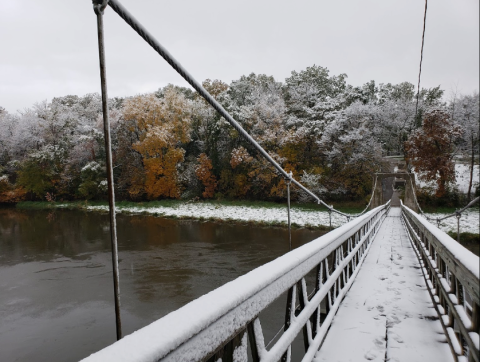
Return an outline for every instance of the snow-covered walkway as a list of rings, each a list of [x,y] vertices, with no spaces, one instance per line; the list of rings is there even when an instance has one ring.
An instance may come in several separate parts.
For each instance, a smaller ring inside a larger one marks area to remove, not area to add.
[[[441,326],[425,285],[418,261],[400,218],[401,208],[392,207],[388,216],[384,221],[352,286],[341,305],[323,345],[314,361],[393,361],[397,362],[432,361],[439,362],[454,361]]]

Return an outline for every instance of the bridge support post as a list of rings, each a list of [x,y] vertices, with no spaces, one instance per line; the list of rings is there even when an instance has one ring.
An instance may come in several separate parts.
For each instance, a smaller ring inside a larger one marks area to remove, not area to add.
[[[383,197],[382,182],[383,178],[377,175],[377,174],[375,175],[374,176],[374,180],[375,182],[375,177],[377,177],[377,180],[375,188],[373,191],[374,193],[370,208],[371,209],[373,209],[385,203],[383,201]]]
[[[414,211],[418,213],[419,210],[415,201],[416,197],[414,194],[416,189],[415,176],[413,173],[409,173],[405,175],[410,179],[406,182],[405,186],[404,205],[408,207]]]
[[[375,192],[371,205],[371,209],[379,206],[384,204],[388,200],[384,200],[383,189],[383,180],[392,177],[405,179],[405,188],[404,199],[403,201],[404,205],[416,212],[419,211],[416,204],[415,199],[414,193],[416,188],[415,185],[415,177],[413,173],[402,172],[404,173],[377,173],[376,176],[378,177],[376,185]]]

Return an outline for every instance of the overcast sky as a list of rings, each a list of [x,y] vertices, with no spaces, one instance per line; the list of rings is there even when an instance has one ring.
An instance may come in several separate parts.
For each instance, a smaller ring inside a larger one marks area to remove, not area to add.
[[[350,85],[360,85],[372,79],[379,83],[417,82],[423,21],[424,0],[298,0],[294,1],[248,0],[162,1],[120,0],[123,5],[182,63],[197,80],[218,79],[229,82],[249,73],[272,75],[281,82],[294,70],[299,71],[314,64],[329,68],[331,76],[346,72]],[[12,113],[30,107],[36,102],[70,94],[82,95],[100,91],[95,17],[90,0],[0,0],[0,105]],[[428,7],[422,78],[422,87],[442,86],[448,98],[455,90],[461,94],[471,93],[479,88],[479,0],[436,0],[429,2]],[[105,10],[107,72],[109,96],[127,96],[153,91],[169,83],[187,85],[111,8]]]

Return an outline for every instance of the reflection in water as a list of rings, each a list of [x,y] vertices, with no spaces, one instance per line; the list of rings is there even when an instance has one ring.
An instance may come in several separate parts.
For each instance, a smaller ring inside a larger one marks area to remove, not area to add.
[[[40,211],[0,209],[0,360],[75,361],[115,341],[114,314],[108,215],[88,212],[66,210]],[[118,214],[118,232],[122,321],[124,334],[129,334],[206,293],[283,254],[288,251],[287,232],[283,229],[166,219],[149,216],[131,216]],[[319,231],[293,230],[294,248],[321,235]],[[271,334],[283,320],[282,314],[274,326],[264,325],[266,334]],[[279,313],[284,313],[280,302]]]

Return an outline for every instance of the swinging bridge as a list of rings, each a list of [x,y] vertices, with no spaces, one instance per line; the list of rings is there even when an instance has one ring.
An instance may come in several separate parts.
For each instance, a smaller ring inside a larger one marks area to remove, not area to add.
[[[105,138],[107,161],[117,335],[117,342],[83,360],[86,362],[123,361],[223,361],[359,361],[366,360],[389,361],[479,361],[479,258],[464,248],[428,220],[417,202],[411,173],[392,175],[403,179],[406,187],[405,204],[382,203],[380,179],[393,176],[377,174],[370,202],[362,213],[352,215],[341,212],[328,205],[284,170],[117,0],[95,0],[94,9],[97,17]],[[108,5],[121,17],[160,55],[269,162],[287,182],[288,225],[290,230],[290,186],[294,185],[312,197],[329,211],[347,217],[347,223],[323,236],[276,259],[222,286],[130,335],[122,339],[114,193],[107,100],[106,71],[103,34],[103,12]],[[285,314],[278,316],[280,330],[267,344],[262,327],[262,313],[281,297],[286,299]],[[458,216],[468,207],[478,202],[478,198],[463,209],[447,217]],[[301,340],[301,347],[294,350],[295,340]]]

